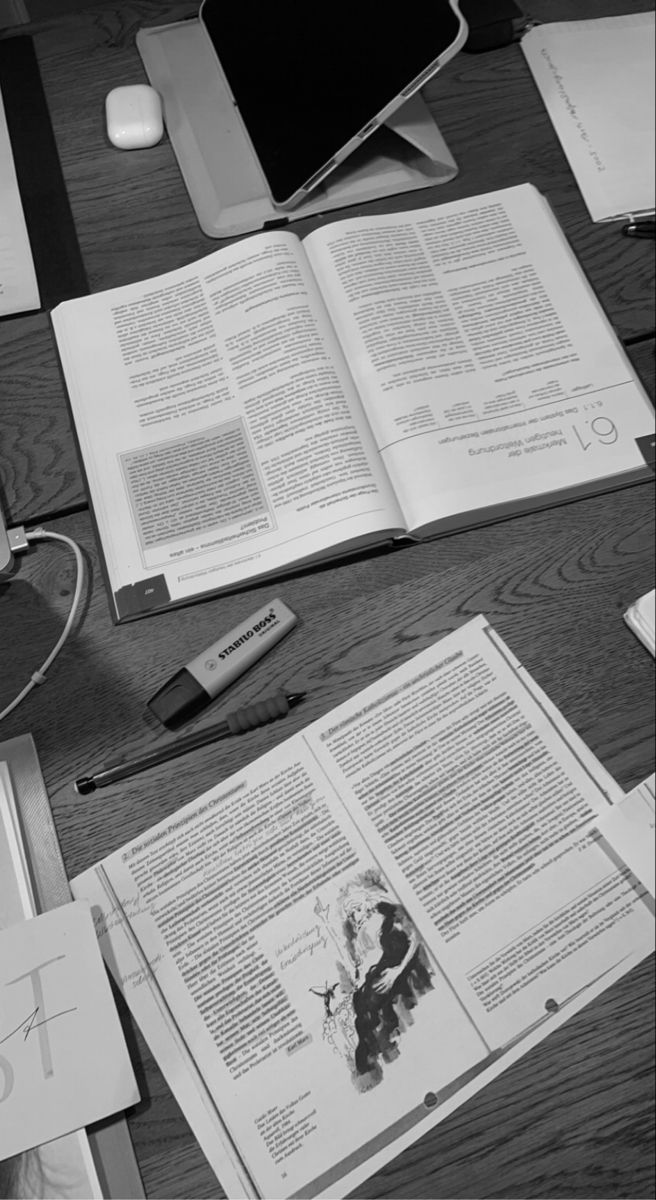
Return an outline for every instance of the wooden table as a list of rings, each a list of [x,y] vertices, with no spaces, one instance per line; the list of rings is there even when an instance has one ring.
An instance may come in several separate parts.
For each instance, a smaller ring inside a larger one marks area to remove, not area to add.
[[[653,484],[645,484],[411,548],[374,555],[117,628],[112,626],[48,316],[42,314],[0,321],[0,486],[10,523],[36,524],[73,536],[84,549],[90,580],[80,624],[47,679],[0,727],[3,739],[30,731],[35,737],[69,876],[75,874],[478,612],[483,612],[623,787],[633,786],[653,771],[654,674],[651,658],[621,621],[626,605],[653,586]],[[360,1189],[368,1197],[647,1197],[654,1194],[653,1105],[653,961],[646,961]],[[103,129],[103,100],[108,88],[145,79],[133,39],[138,28],[196,14],[195,3],[97,0],[71,15],[25,27],[33,34],[90,286],[100,290],[187,263],[217,247],[199,231],[168,140],[149,150],[122,153],[109,146]],[[616,227],[593,226],[517,45],[512,46],[480,56],[458,55],[426,93],[460,171],[452,184],[368,206],[368,211],[438,202],[530,180],[546,194],[651,396],[654,390],[654,243],[622,239]],[[234,708],[282,682],[304,681],[309,697],[284,722],[204,750],[83,800],[71,782],[120,746],[133,754],[152,740],[143,705],[164,677],[274,595],[281,595],[300,617],[299,628],[230,692],[225,702]],[[13,697],[54,644],[70,601],[73,561],[59,545],[43,544],[18,560],[13,577],[0,585],[0,710]],[[223,1194],[128,1013],[122,1012],[143,1096],[128,1120],[148,1197],[211,1197]],[[531,14],[550,20],[652,8],[645,0],[533,0]],[[302,235],[314,225],[308,218],[295,226]]]

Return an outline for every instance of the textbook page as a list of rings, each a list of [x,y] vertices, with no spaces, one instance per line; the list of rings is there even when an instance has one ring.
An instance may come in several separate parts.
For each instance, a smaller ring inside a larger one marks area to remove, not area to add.
[[[244,1196],[342,1196],[510,1062],[608,982],[640,960],[653,945],[653,918],[628,873],[608,861],[589,829],[620,792],[484,620],[477,618],[72,881],[73,892],[92,901],[103,952],[146,1038],[164,1049],[165,1072],[204,1149],[210,1139],[212,1098],[222,1154],[230,1160],[227,1191],[236,1178]]]
[[[30,243],[20,195],[2,95],[0,90],[0,316],[34,310],[40,308],[40,297]]]
[[[272,231],[219,250],[195,264],[145,282],[63,303],[52,316],[117,616],[175,603],[310,559],[385,539],[400,531],[401,516],[362,410],[354,385],[297,236]]]
[[[654,12],[540,24],[529,30],[521,39],[521,47],[593,221],[611,220],[654,210],[656,199],[655,170],[655,108],[654,104],[655,48]]]
[[[410,532],[425,536],[436,528],[471,524],[474,515],[498,515],[540,505],[541,498],[564,499],[615,475],[622,479],[641,468],[647,478],[644,455],[635,440],[653,432],[653,410],[545,199],[532,185],[528,184],[411,212],[338,221],[313,232],[303,241],[359,389],[364,407]]]

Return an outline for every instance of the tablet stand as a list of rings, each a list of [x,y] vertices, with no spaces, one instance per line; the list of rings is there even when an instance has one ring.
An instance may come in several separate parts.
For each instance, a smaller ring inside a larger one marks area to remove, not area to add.
[[[265,181],[247,138],[234,118],[234,105],[216,63],[213,51],[197,19],[140,29],[135,40],[150,82],[162,98],[166,128],[202,231],[212,238],[223,238],[261,229],[279,227],[307,216],[403,192],[447,182],[457,175],[457,167],[421,95],[414,95],[293,211],[284,212],[272,204]]]

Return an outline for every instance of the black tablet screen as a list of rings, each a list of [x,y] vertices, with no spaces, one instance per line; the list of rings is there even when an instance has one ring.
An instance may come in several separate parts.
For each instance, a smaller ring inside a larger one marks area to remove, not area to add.
[[[454,46],[463,28],[459,13],[450,0],[417,3],[411,0],[394,9],[366,0],[334,0],[322,6],[296,3],[249,5],[242,1],[204,0],[199,15],[211,40],[275,201],[283,204],[424,71]]]

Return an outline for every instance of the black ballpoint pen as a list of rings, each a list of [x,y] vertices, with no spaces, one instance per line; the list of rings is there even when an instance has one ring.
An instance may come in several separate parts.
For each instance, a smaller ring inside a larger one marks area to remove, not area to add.
[[[196,749],[227,737],[242,733],[283,717],[306,697],[304,692],[287,693],[280,690],[273,695],[231,713],[219,723],[158,745],[140,757],[129,759],[122,756],[110,760],[92,774],[81,777],[75,781],[75,790],[83,796],[103,787],[127,778]]]
[[[639,238],[654,239],[656,235],[656,227],[654,215],[632,218],[629,222],[622,227],[622,232],[626,237]]]

